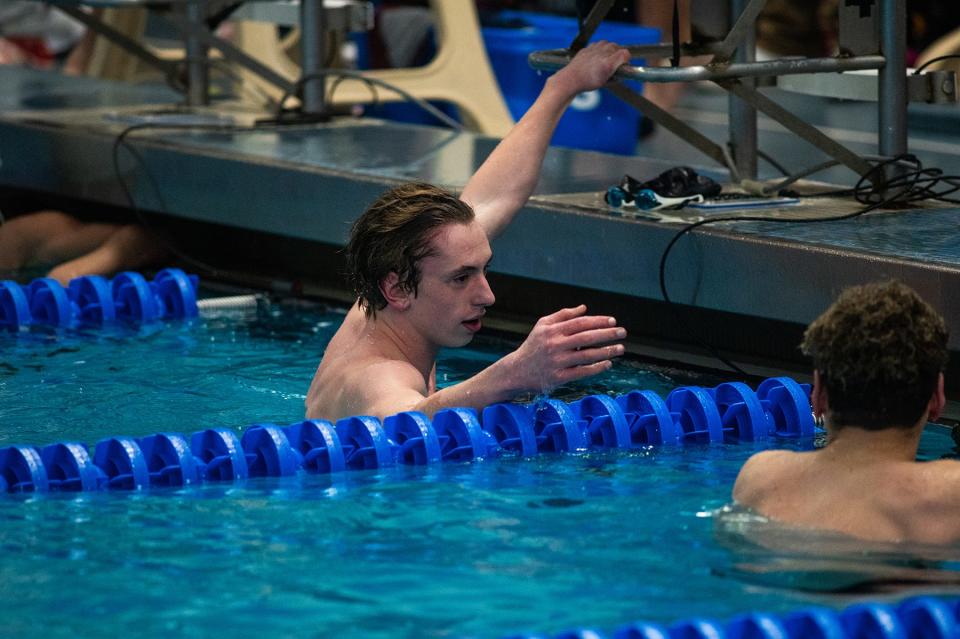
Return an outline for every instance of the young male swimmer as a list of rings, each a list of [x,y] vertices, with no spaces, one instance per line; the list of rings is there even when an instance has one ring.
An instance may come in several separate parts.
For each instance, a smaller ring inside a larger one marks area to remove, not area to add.
[[[460,197],[423,183],[401,185],[384,193],[354,224],[347,249],[349,271],[358,299],[327,347],[312,382],[306,400],[306,417],[333,420],[352,415],[386,416],[413,409],[430,415],[445,407],[481,407],[530,391],[539,391],[605,371],[625,349],[619,341],[627,335],[613,317],[587,315],[585,306],[563,309],[540,319],[520,347],[468,380],[438,391],[435,382],[435,361],[440,348],[465,346],[480,328],[485,311],[495,300],[485,275],[492,256],[490,241],[501,233],[534,190],[549,141],[564,110],[578,93],[599,88],[630,58],[627,49],[601,40],[581,50],[568,65],[549,78],[538,98],[467,183]]]
[[[943,318],[911,289],[898,282],[884,282],[850,288],[843,292],[832,306],[808,327],[801,346],[805,353],[812,356],[815,369],[812,402],[813,412],[824,420],[828,436],[827,446],[813,452],[769,451],[756,454],[744,465],[733,488],[734,500],[773,519],[800,526],[834,531],[869,540],[946,544],[960,541],[960,464],[952,460],[916,462],[916,453],[925,423],[938,418],[945,404],[943,371],[947,360],[947,329]]]

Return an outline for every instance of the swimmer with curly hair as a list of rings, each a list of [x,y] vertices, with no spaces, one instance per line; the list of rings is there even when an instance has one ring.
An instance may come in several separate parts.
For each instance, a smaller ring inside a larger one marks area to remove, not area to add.
[[[736,502],[770,518],[793,525],[837,532],[868,540],[946,544],[960,541],[960,464],[953,460],[916,462],[917,448],[926,422],[938,419],[945,405],[943,372],[947,361],[948,331],[943,318],[908,286],[894,281],[850,287],[807,330],[800,348],[814,360],[814,382],[811,399],[814,414],[823,420],[829,437],[826,446],[812,452],[766,451],[752,456],[740,471],[732,494]]]

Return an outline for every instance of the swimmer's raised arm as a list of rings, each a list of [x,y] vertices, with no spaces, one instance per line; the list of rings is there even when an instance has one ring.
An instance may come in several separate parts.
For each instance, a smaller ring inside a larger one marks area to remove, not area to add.
[[[577,94],[602,87],[620,66],[629,62],[629,51],[613,43],[599,41],[580,51],[569,64],[549,78],[536,101],[493,151],[464,188],[460,198],[472,206],[480,223],[492,241],[510,222],[514,214],[524,205],[536,186],[545,154],[554,131],[561,116]]]
[[[372,377],[377,380],[367,396],[369,413],[381,418],[408,410],[416,410],[432,415],[445,407],[466,407],[480,409],[494,403],[508,401],[525,392],[540,392],[608,370],[612,364],[612,359],[623,354],[624,346],[618,342],[626,336],[626,330],[616,325],[615,318],[607,316],[587,316],[585,305],[564,309],[540,319],[520,347],[469,379],[450,387],[429,394],[423,379],[410,366],[405,373],[381,371]]]

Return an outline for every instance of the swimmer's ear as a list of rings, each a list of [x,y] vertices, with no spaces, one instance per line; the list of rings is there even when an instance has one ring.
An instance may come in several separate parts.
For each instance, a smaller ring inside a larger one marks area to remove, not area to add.
[[[928,405],[928,421],[935,421],[940,417],[945,406],[944,377],[942,373],[939,373],[937,385],[931,398]]]
[[[827,410],[827,399],[826,390],[823,384],[819,371],[814,370],[813,376],[814,378],[811,393],[811,406],[813,414],[817,419],[821,418]]]
[[[390,272],[380,283],[381,292],[388,305],[397,310],[406,310],[410,305],[412,296],[409,290],[400,283],[400,278],[396,272]]]

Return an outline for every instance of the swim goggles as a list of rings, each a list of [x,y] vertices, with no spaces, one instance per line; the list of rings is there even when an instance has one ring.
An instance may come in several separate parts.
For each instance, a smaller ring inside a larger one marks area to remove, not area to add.
[[[605,193],[605,201],[612,207],[632,206],[645,211],[653,211],[665,209],[679,209],[689,203],[699,203],[704,201],[703,195],[695,195],[687,197],[664,197],[659,195],[651,189],[643,189],[634,194],[625,191],[619,187],[612,187]]]
[[[624,175],[619,184],[608,189],[605,195],[605,200],[610,206],[617,207],[626,205],[649,211],[680,208],[690,202],[702,202],[705,197],[714,197],[720,194],[722,187],[715,181],[699,174],[692,168],[684,166],[672,168],[645,182],[641,182],[628,175]]]

